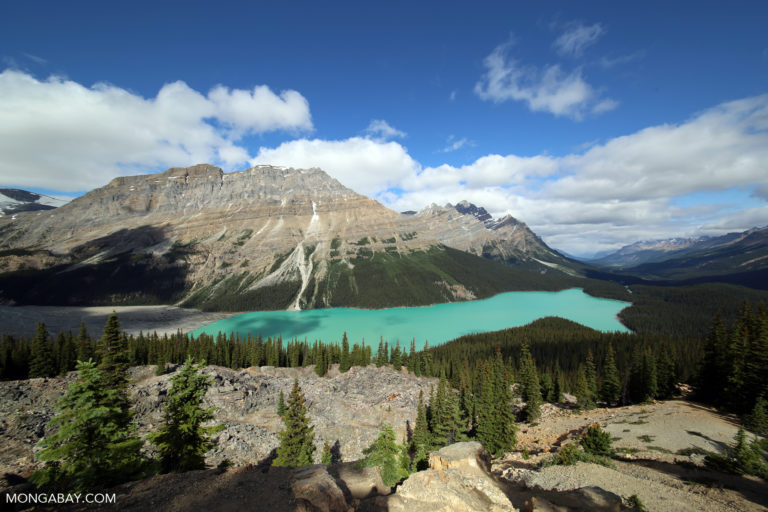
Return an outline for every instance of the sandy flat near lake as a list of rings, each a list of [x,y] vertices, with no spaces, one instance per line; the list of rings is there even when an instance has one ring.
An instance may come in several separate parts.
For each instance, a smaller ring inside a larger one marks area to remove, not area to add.
[[[176,333],[180,329],[185,333],[221,319],[233,316],[239,313],[203,312],[197,310],[165,305],[158,306],[110,306],[88,307],[28,306],[0,306],[0,334],[8,334],[14,336],[34,336],[37,324],[41,322],[45,323],[49,332],[54,334],[71,330],[75,335],[79,331],[81,322],[85,322],[90,336],[100,336],[108,317],[113,311],[117,312],[122,330],[130,334],[137,334],[141,331],[150,333],[156,331],[159,335]]]

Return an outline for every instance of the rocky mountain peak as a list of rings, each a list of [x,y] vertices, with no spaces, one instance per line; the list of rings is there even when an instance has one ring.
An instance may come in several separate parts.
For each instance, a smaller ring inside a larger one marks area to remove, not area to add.
[[[479,220],[483,222],[487,221],[492,220],[492,216],[487,212],[485,208],[477,206],[464,200],[455,205],[454,209],[455,208],[459,213],[472,215]]]

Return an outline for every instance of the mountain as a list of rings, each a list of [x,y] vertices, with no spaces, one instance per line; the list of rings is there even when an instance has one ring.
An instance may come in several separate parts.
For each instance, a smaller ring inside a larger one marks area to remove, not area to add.
[[[206,164],[172,169],[156,174],[118,178],[53,211],[24,212],[0,220],[0,268],[7,272],[0,277],[1,300],[10,303],[53,304],[126,304],[174,302],[207,309],[296,309],[338,306],[381,307],[415,305],[483,297],[511,289],[560,289],[568,285],[563,279],[579,272],[579,265],[549,248],[524,224],[509,216],[494,221],[485,210],[465,202],[441,207],[434,205],[412,215],[400,214],[343,186],[321,170],[260,166],[231,174]]]
[[[768,287],[768,227],[766,228],[756,228],[740,233],[732,233],[724,236],[702,240],[685,249],[673,252],[669,258],[659,261],[645,263],[623,270],[628,273],[654,279],[712,279],[717,276],[731,276],[730,281],[751,286]]]
[[[660,262],[698,251],[724,247],[739,241],[748,233],[758,228],[742,233],[731,233],[716,237],[706,236],[687,238],[682,237],[648,241],[641,241],[625,246],[618,250],[593,259],[585,260],[589,264],[601,267],[618,268],[629,268],[648,263]]]
[[[19,189],[5,188],[0,188],[0,216],[7,215],[13,215],[21,212],[28,211],[49,210],[61,206],[67,202],[64,200]]]

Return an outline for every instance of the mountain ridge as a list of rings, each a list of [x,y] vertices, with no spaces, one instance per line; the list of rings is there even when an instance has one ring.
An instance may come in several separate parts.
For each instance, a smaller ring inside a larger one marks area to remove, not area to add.
[[[190,167],[169,169],[161,173],[117,178],[53,211],[20,213],[13,219],[0,219],[0,240],[8,250],[0,254],[0,266],[13,275],[2,300],[24,304],[46,299],[40,285],[36,293],[20,291],[35,278],[12,272],[29,268],[47,271],[48,280],[59,281],[69,272],[92,280],[96,268],[125,285],[112,300],[103,296],[99,301],[146,301],[129,281],[155,279],[163,292],[152,300],[169,300],[196,307],[236,306],[238,295],[242,306],[278,309],[297,309],[356,304],[366,291],[357,285],[370,281],[370,273],[385,275],[401,285],[379,282],[382,287],[406,286],[410,294],[398,304],[394,297],[379,305],[409,305],[474,298],[516,287],[518,281],[530,284],[530,276],[501,267],[482,271],[502,273],[508,281],[504,286],[487,286],[489,279],[463,272],[462,265],[486,269],[485,259],[499,261],[533,274],[574,274],[578,265],[550,248],[523,223],[509,216],[494,221],[484,209],[463,201],[459,206],[430,206],[413,215],[402,215],[347,188],[321,170],[270,166],[259,166],[229,174],[214,166],[203,164]],[[470,262],[454,249],[479,258]]]

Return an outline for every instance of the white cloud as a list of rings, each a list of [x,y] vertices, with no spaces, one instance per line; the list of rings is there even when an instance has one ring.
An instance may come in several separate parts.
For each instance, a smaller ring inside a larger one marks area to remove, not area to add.
[[[733,212],[722,206],[675,206],[673,198],[704,191],[724,191],[737,187],[754,188],[753,197],[761,198],[768,188],[768,94],[722,104],[700,113],[682,124],[655,126],[596,145],[583,152],[558,157],[546,156],[488,155],[462,167],[444,165],[425,169],[402,183],[405,192],[390,201],[395,210],[419,209],[432,201],[439,204],[467,199],[485,207],[494,215],[510,213],[528,224],[550,243],[571,253],[582,254],[620,246],[642,239],[666,238],[691,233],[716,234],[768,224],[766,206]]]
[[[581,68],[567,73],[557,64],[546,66],[540,70],[534,67],[526,67],[507,55],[513,42],[509,41],[496,47],[483,61],[487,71],[480,81],[476,83],[474,91],[481,99],[493,101],[497,103],[512,100],[525,102],[531,111],[542,111],[579,120],[588,112],[598,114],[614,108],[619,104],[613,100],[600,98],[600,94],[583,79]]]
[[[587,254],[606,249],[615,249],[638,240],[664,238],[689,234],[721,234],[768,223],[767,205],[734,211],[731,204],[678,206],[673,199],[703,191],[725,191],[740,187],[758,199],[768,188],[768,173],[764,172],[768,156],[768,94],[725,103],[700,113],[682,124],[653,126],[597,145],[593,142],[587,150],[558,157],[547,155],[522,156],[490,154],[463,166],[442,165],[423,168],[400,144],[359,137],[336,141],[300,139],[272,148],[262,148],[252,164],[267,163],[305,167],[320,167],[352,189],[381,200],[396,211],[418,210],[432,203],[443,204],[466,199],[484,207],[495,216],[509,213],[528,224],[551,245],[574,254]]]
[[[553,46],[559,55],[565,56],[576,57],[581,56],[586,48],[596,43],[599,38],[605,31],[601,24],[597,23],[587,26],[580,23],[571,23],[566,30],[553,42]]]
[[[457,96],[457,90],[452,90],[449,96],[450,101],[455,101],[455,100]]]
[[[0,74],[0,183],[11,186],[39,187],[63,191],[90,189],[104,184],[115,176],[205,162],[218,164],[231,169],[248,161],[249,153],[237,143],[242,135],[273,130],[307,130],[313,128],[307,101],[297,91],[284,91],[278,96],[264,86],[255,87],[252,91],[230,90],[222,86],[215,87],[206,96],[179,81],[164,85],[154,98],[146,98],[113,85],[100,83],[89,87],[54,75],[43,81],[21,71],[6,70]]]
[[[388,142],[359,137],[336,141],[299,139],[284,143],[275,148],[261,148],[257,156],[251,160],[251,165],[265,164],[282,165],[303,168],[317,167],[322,169],[345,185],[360,193],[373,197],[406,180],[418,170],[418,164],[411,157],[405,148],[396,142]]]
[[[396,129],[384,120],[376,119],[371,121],[365,131],[370,137],[376,140],[387,140],[393,138],[404,138],[407,134],[404,132]]]
[[[465,137],[459,139],[452,135],[450,135],[446,141],[447,145],[440,151],[445,152],[452,152],[457,150],[467,145],[472,145],[474,144]]]

